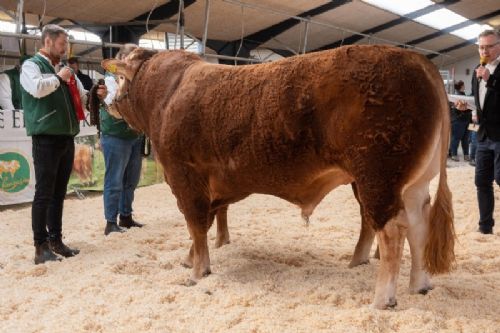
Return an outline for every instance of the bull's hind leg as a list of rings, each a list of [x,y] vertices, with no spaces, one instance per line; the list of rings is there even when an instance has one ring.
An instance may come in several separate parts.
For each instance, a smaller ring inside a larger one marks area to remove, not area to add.
[[[218,208],[216,213],[217,223],[217,230],[215,246],[217,248],[230,243],[230,241],[227,223],[227,215],[228,205],[226,205]]]
[[[375,232],[371,226],[367,223],[364,217],[363,206],[359,199],[356,183],[351,183],[354,195],[356,199],[360,205],[360,213],[362,221],[360,235],[357,243],[355,249],[352,259],[349,265],[349,269],[350,268],[363,264],[369,263],[369,255],[373,241],[375,237]]]
[[[404,203],[408,218],[409,225],[407,237],[410,247],[412,262],[410,277],[410,293],[417,293],[426,294],[432,287],[428,273],[424,269],[424,253],[425,245],[428,234],[428,224],[430,209],[429,182],[422,182],[413,185],[407,189],[403,195]]]
[[[383,309],[394,307],[397,305],[396,296],[397,282],[406,234],[407,224],[406,211],[400,210],[397,216],[389,220],[385,225],[383,229],[377,232],[377,237],[380,253],[380,265],[376,284],[374,300],[372,306],[376,308]]]

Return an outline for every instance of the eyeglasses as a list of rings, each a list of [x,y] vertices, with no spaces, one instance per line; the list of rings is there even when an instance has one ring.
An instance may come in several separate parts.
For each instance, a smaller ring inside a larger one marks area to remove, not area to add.
[[[498,42],[495,43],[487,45],[479,45],[478,48],[480,50],[489,50],[494,47],[498,44],[500,43]]]

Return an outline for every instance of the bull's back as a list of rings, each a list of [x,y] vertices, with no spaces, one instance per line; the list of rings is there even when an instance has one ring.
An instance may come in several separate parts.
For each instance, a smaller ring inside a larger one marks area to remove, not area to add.
[[[179,87],[179,94],[169,103],[172,117],[181,128],[190,129],[179,138],[176,131],[170,132],[177,138],[179,150],[174,154],[186,154],[184,158],[212,172],[231,174],[231,179],[237,179],[239,174],[258,173],[263,183],[276,182],[274,178],[299,183],[306,177],[332,167],[339,167],[356,177],[378,177],[382,182],[393,174],[409,172],[397,166],[415,164],[433,139],[429,134],[446,115],[442,106],[444,89],[431,63],[422,56],[398,48],[370,46],[350,46],[339,49],[300,56],[268,64],[237,67],[203,64],[192,66],[186,73]],[[194,147],[188,151],[180,151],[188,144]],[[402,175],[394,187],[400,186],[404,179]]]

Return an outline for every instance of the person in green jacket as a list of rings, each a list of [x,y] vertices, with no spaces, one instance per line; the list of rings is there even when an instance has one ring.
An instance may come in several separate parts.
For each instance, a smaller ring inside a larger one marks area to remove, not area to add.
[[[122,119],[116,119],[107,112],[105,107],[100,107],[101,145],[104,157],[105,165],[104,188],[103,198],[104,202],[104,215],[106,222],[104,233],[106,235],[113,232],[125,232],[123,228],[142,227],[143,225],[132,218],[134,193],[140,179],[142,162],[142,135],[130,128],[128,124]],[[98,96],[108,106],[112,104],[118,88],[114,74],[106,73],[105,78],[105,90],[98,90]],[[138,46],[130,43],[122,46],[116,56],[117,59],[123,59]],[[116,222],[119,215],[119,223]]]
[[[4,71],[3,73],[0,73],[0,108],[6,110],[22,109],[21,87],[20,82],[20,67],[23,63],[30,56],[22,55],[19,60],[20,64],[15,66],[15,67]]]
[[[74,159],[74,138],[79,132],[79,124],[74,104],[78,105],[70,91],[68,84],[73,75],[70,69],[61,65],[61,58],[65,55],[68,43],[68,33],[58,25],[48,24],[43,28],[41,36],[43,47],[31,58],[25,61],[22,67],[20,79],[24,112],[24,117],[27,135],[32,137],[32,153],[35,175],[35,193],[32,205],[32,225],[35,249],[34,264],[39,264],[49,261],[55,261],[61,259],[57,254],[67,257],[71,257],[79,253],[79,250],[68,247],[62,241],[62,218],[64,201]],[[83,88],[80,82],[76,78],[77,88],[81,102],[85,103],[87,92]]]

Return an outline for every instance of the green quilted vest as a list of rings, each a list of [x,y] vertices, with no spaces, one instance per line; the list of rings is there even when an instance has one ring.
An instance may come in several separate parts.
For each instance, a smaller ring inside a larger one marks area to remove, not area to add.
[[[61,84],[56,91],[42,98],[35,98],[21,87],[22,95],[22,104],[24,108],[24,118],[28,137],[29,136],[41,134],[48,135],[61,135],[76,136],[79,132],[79,126],[73,106],[69,90],[66,84]],[[42,74],[56,74],[53,68],[44,57],[38,54],[25,61],[33,61],[40,69]]]

